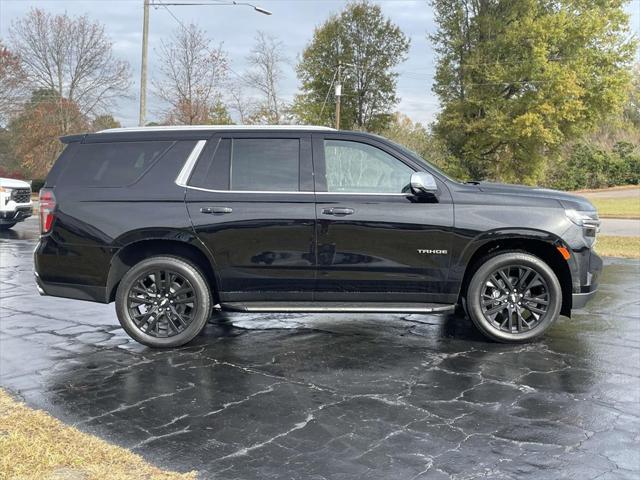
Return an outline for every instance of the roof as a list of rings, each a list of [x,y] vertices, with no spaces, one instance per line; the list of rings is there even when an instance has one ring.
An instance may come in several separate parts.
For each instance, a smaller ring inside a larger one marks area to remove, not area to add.
[[[137,127],[115,128],[102,130],[96,133],[118,133],[141,132],[185,131],[198,131],[205,130],[214,131],[229,130],[233,131],[244,130],[298,130],[307,131],[311,130],[318,131],[333,131],[333,128],[321,126],[293,125],[185,125],[183,126],[159,126]]]

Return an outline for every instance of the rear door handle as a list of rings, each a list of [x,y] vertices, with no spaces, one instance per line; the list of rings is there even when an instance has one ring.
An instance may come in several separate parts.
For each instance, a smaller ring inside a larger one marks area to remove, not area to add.
[[[334,215],[339,216],[350,215],[356,212],[355,211],[355,210],[351,208],[342,208],[338,207],[336,208],[329,208],[323,209],[322,213],[326,215]]]
[[[202,207],[200,210],[201,213],[206,214],[229,214],[233,212],[232,208],[228,207]]]

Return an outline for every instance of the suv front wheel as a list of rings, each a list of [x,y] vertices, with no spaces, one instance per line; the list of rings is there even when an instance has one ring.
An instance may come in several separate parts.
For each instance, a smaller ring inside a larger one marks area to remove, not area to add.
[[[467,312],[475,325],[485,336],[497,341],[507,343],[517,343],[529,341],[543,334],[553,323],[558,318],[562,303],[562,290],[557,277],[551,268],[538,257],[522,252],[505,252],[486,259],[475,272],[468,286],[466,297]]]
[[[211,311],[211,293],[206,278],[196,266],[182,259],[166,256],[157,256],[141,261],[133,267],[123,276],[116,293],[116,311],[121,325],[130,336],[140,343],[156,348],[181,346],[192,340],[204,327]]]

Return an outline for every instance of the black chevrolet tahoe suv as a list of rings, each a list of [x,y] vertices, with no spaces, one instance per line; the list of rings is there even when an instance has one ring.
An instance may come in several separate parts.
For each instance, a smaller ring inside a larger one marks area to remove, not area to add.
[[[599,221],[595,208],[584,198],[552,190],[479,182],[458,183],[413,152],[376,135],[314,127],[203,127],[122,128],[61,138],[66,147],[49,174],[40,195],[41,238],[34,254],[36,280],[41,294],[107,303],[115,301],[117,315],[123,328],[137,341],[155,348],[183,345],[198,335],[215,309],[249,312],[372,312],[445,313],[460,305],[483,335],[500,342],[524,342],[540,335],[562,314],[570,316],[572,308],[580,308],[595,293],[603,261],[593,252]]]

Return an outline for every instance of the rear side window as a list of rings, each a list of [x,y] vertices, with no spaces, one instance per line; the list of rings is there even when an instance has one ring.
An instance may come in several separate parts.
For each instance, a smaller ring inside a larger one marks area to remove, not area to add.
[[[218,142],[212,141],[208,143],[191,175],[189,185],[214,190],[229,190],[229,184],[230,157],[231,149],[231,139],[225,138]]]
[[[194,169],[189,181],[189,185],[212,190],[254,191],[299,191],[300,139],[264,138],[224,138],[216,142],[209,142]]]
[[[260,191],[299,191],[299,156],[300,144],[298,139],[234,139],[232,146],[231,165],[231,190]]]
[[[129,185],[136,182],[168,149],[175,142],[167,141],[145,141],[143,142],[127,142],[93,143],[78,145],[77,153],[64,171],[63,178],[64,183],[70,185],[79,185],[91,187],[119,187]]]

